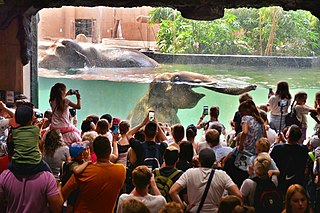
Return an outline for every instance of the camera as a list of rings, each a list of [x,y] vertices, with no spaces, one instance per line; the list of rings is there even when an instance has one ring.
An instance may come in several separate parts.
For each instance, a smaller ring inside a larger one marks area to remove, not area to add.
[[[288,101],[286,100],[280,100],[278,103],[279,108],[280,107],[283,107],[288,106]]]
[[[79,91],[78,90],[74,90],[70,89],[70,94],[73,95],[77,94]]]
[[[69,107],[69,112],[71,116],[71,117],[75,117],[76,115],[76,109],[70,108]]]

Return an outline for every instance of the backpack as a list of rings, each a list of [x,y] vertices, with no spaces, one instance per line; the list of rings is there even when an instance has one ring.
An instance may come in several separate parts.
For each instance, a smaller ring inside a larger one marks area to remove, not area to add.
[[[73,169],[72,171],[71,166],[75,163],[77,163],[73,161],[69,162],[67,162],[63,161],[61,166],[60,169],[60,173],[59,177],[62,185],[63,186],[65,185],[72,175],[73,173]]]
[[[160,168],[160,164],[159,162],[161,158],[160,147],[160,143],[153,143],[145,142],[141,144],[143,149],[144,150],[142,160],[142,165],[146,165],[151,171],[157,168]]]
[[[296,115],[296,111],[294,106],[293,108],[294,101],[293,104],[291,106],[290,111],[285,117],[285,122],[286,126],[290,126],[294,124],[300,127],[301,127],[301,123],[298,119]]]
[[[162,196],[165,197],[165,198],[167,202],[171,202],[172,200],[171,195],[170,197],[169,191],[172,186],[174,183],[172,179],[177,175],[181,173],[181,171],[179,170],[177,170],[170,175],[171,176],[166,177],[161,175],[160,173],[160,169],[158,168],[156,168],[155,171],[155,181],[158,188],[161,193]]]
[[[232,179],[235,184],[240,188],[244,180],[248,178],[249,176],[248,172],[240,169],[235,165],[236,157],[238,152],[236,148],[234,148],[234,150],[230,153],[227,156],[224,161],[223,168],[223,169]]]
[[[283,204],[282,199],[274,183],[269,178],[265,179],[261,179],[258,177],[251,178],[251,181],[252,180],[257,183],[257,184],[254,196],[254,204],[255,212],[258,213],[280,213],[282,210]]]

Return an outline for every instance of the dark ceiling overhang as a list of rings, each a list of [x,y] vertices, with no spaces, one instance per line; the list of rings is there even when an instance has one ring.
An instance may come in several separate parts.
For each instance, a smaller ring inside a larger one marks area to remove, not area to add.
[[[58,8],[64,6],[83,6],[92,7],[97,6],[120,7],[137,7],[141,6],[164,7],[170,7],[179,10],[183,17],[198,20],[213,20],[223,17],[225,8],[229,8],[250,7],[257,8],[269,6],[280,6],[285,10],[294,10],[301,9],[309,11],[316,17],[320,18],[320,0],[152,0],[135,0],[137,1],[128,0],[60,0],[0,0],[0,29],[5,29],[15,17],[19,17],[19,31],[17,37],[19,38],[22,52],[21,51],[22,64],[28,64],[30,57],[30,48],[31,36],[30,29],[31,17],[43,8]]]

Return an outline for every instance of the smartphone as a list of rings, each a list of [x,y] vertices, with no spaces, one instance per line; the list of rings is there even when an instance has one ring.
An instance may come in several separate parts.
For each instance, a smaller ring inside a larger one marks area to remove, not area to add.
[[[118,133],[118,124],[113,124],[113,128],[111,129],[113,129],[113,133],[116,134]]]
[[[71,117],[75,117],[76,115],[76,109],[70,108],[69,107],[69,112],[71,116]]]
[[[43,113],[39,112],[35,112],[35,117],[38,118],[43,118]]]
[[[78,90],[74,90],[70,89],[70,94],[73,95],[77,94],[79,91]]]
[[[149,121],[154,121],[155,117],[155,112],[153,111],[149,111]]]
[[[203,113],[204,115],[208,115],[208,106],[204,106],[203,109]]]

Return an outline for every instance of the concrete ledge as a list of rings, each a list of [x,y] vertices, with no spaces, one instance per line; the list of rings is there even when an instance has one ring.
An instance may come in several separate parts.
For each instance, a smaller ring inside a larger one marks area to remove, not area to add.
[[[155,49],[156,45],[156,42],[154,41],[145,41],[127,40],[119,38],[102,38],[102,44],[107,45],[111,45],[116,46],[129,48],[144,49]]]
[[[245,66],[277,66],[305,68],[316,67],[320,66],[320,56],[316,57],[298,57],[276,56],[261,56],[239,55],[213,55],[205,54],[207,55],[189,54],[169,54],[159,53],[148,51],[142,51],[142,53],[155,60],[159,63],[168,64],[225,64]]]

